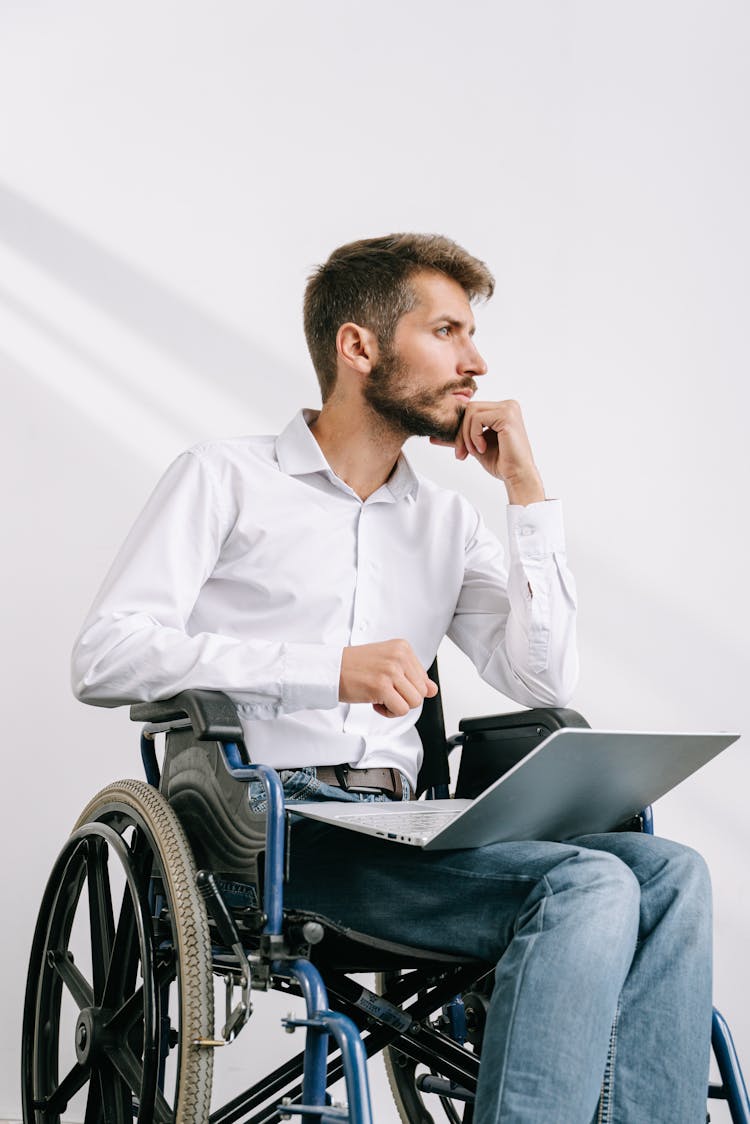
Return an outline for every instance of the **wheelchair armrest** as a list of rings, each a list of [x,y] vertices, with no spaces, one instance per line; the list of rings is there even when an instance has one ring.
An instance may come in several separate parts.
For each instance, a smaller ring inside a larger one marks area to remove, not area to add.
[[[451,740],[453,744],[462,746],[462,756],[456,787],[456,796],[472,799],[514,766],[554,731],[564,727],[588,727],[586,720],[576,711],[564,708],[548,707],[460,720],[459,727],[461,733]]]
[[[164,723],[187,717],[197,740],[235,742],[242,745],[244,733],[234,704],[225,692],[203,689],[194,689],[184,691],[171,698],[159,701],[134,704],[130,709],[130,720],[143,723]]]
[[[534,708],[523,711],[462,719],[459,723],[459,729],[463,735],[478,736],[481,741],[483,734],[491,741],[493,731],[502,736],[502,731],[527,727],[541,728],[545,735],[563,727],[590,727],[585,718],[576,711],[568,708],[550,707],[546,708]],[[455,739],[457,744],[466,739],[459,736]]]

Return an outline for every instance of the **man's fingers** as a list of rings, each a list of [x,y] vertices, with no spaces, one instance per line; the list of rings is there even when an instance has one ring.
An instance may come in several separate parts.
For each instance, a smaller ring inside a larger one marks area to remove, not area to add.
[[[484,427],[483,421],[480,414],[476,413],[469,416],[468,421],[466,442],[470,452],[481,454],[486,451],[486,441],[483,435]]]
[[[409,710],[419,706],[425,698],[434,698],[438,693],[438,687],[431,679],[425,678],[423,690],[409,689],[402,688],[388,694],[389,703],[373,703],[373,709],[381,716],[387,718],[401,717],[407,714]]]
[[[383,717],[399,717],[420,706],[425,697],[433,697],[437,691],[436,685],[430,681],[424,668],[408,642],[402,638],[366,645],[347,647],[343,650],[340,675],[339,698],[343,703],[369,702]]]
[[[419,705],[421,698],[412,688],[412,697],[418,701],[410,702],[403,687],[391,686],[383,692],[382,705],[394,716],[403,717],[415,706]]]
[[[454,443],[455,449],[455,457],[460,460],[465,460],[469,454],[464,435],[463,427],[459,432]]]
[[[425,695],[426,686],[423,681],[424,677],[422,673],[422,681],[418,685],[414,682],[406,675],[394,684],[394,689],[406,703],[409,710],[420,706]]]

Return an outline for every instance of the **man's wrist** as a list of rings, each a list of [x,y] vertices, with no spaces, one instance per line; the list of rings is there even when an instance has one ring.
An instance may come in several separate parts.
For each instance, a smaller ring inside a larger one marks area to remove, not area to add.
[[[544,487],[539,475],[535,473],[530,476],[520,479],[504,479],[509,504],[523,506],[546,500]]]

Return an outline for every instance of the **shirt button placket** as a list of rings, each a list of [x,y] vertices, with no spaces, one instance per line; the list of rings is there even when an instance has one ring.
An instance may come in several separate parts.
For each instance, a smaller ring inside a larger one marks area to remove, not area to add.
[[[357,530],[356,579],[353,621],[353,643],[365,643],[370,640],[369,631],[372,625],[372,611],[371,568],[368,563],[368,508],[363,504],[359,514]]]

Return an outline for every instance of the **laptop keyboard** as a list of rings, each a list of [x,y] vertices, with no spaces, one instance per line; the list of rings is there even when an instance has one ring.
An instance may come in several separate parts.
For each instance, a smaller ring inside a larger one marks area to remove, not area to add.
[[[386,834],[414,834],[435,833],[452,822],[461,813],[457,811],[424,811],[408,810],[401,813],[368,814],[364,816],[353,812],[349,814],[337,814],[336,822],[360,822],[377,831],[382,831]]]

